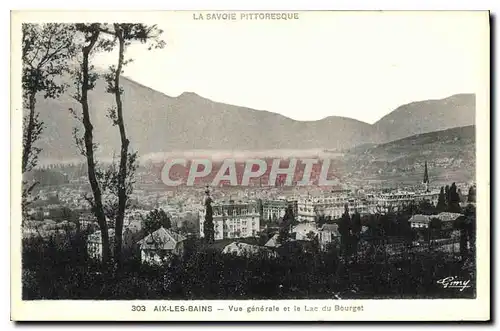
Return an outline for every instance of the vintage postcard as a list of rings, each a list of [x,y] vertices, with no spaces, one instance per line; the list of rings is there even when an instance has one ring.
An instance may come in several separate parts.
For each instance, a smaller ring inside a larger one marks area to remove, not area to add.
[[[24,321],[448,321],[490,320],[490,38],[488,11],[188,11],[117,12],[14,11],[11,16],[12,173],[11,178],[11,320]]]

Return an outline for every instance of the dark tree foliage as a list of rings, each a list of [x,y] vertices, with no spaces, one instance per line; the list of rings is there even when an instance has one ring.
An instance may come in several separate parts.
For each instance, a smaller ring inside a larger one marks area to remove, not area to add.
[[[448,208],[450,212],[460,213],[461,212],[460,203],[460,198],[458,194],[456,185],[457,184],[453,183],[452,184],[449,191],[449,201]]]
[[[445,192],[444,190],[445,196],[445,198],[447,209],[450,204],[450,186],[448,185],[445,186]]]
[[[464,213],[465,218],[464,223],[465,221],[464,227],[468,241],[470,244],[471,249],[473,250],[475,249],[476,227],[476,209],[474,205],[470,204],[465,208]]]
[[[440,238],[440,234],[442,229],[442,223],[440,219],[438,218],[431,218],[429,225],[429,240],[431,239]]]
[[[204,236],[207,243],[213,243],[215,239],[215,234],[213,218],[212,200],[211,197],[210,197],[207,192],[207,196],[205,200],[205,220],[203,224]]]
[[[428,172],[427,161],[425,161],[424,177],[423,182],[425,184],[429,184],[429,177]],[[427,192],[429,191],[427,188]]]
[[[406,242],[406,243],[411,244],[415,238],[414,239],[414,234],[411,228],[411,226],[409,222],[409,217],[404,217],[406,216],[401,215],[398,221],[399,230],[398,232],[398,236],[400,236],[404,238]]]
[[[326,251],[315,249],[315,241],[307,249],[294,241],[286,242],[278,257],[259,254],[244,256],[225,255],[203,241],[191,238],[185,242],[185,251],[183,257],[172,261],[171,265],[151,267],[142,264],[132,256],[125,261],[120,273],[103,273],[101,265],[86,259],[85,240],[86,236],[58,238],[45,240],[40,237],[23,240],[23,299],[157,299],[184,300],[205,299],[331,299],[339,296],[343,299],[390,298],[475,298],[475,287],[461,291],[450,291],[437,284],[435,280],[454,275],[475,282],[475,262],[474,247],[475,225],[475,209],[472,204],[463,210],[465,216],[457,220],[456,227],[464,230],[461,239],[461,259],[457,259],[455,252],[443,252],[432,244],[413,246],[410,240],[397,238],[410,228],[407,220],[409,215],[399,211],[393,215],[370,215],[362,220],[370,228],[365,233],[354,256],[350,255],[339,258],[342,254],[335,245],[329,245]],[[440,228],[439,222],[433,219],[430,228]]]
[[[418,213],[426,215],[431,215],[436,213],[437,212],[437,208],[428,200],[424,199],[418,203]]]
[[[462,259],[466,259],[468,251],[467,248],[467,224],[465,219],[461,217],[458,221],[458,226],[460,233],[460,239],[459,244],[460,242],[460,253],[462,257]]]
[[[472,186],[469,188],[467,202],[473,203],[476,202],[476,190],[475,186]]]
[[[361,217],[359,213],[359,212],[356,211],[352,216],[351,227],[353,235],[358,236],[359,236],[362,227],[361,222]]]
[[[281,246],[288,242],[291,238],[290,230],[289,227],[285,226],[281,226],[278,231],[277,244]]]
[[[347,204],[343,207],[345,208],[344,212],[341,217],[339,224],[339,231],[342,236],[348,236],[350,233],[351,228],[350,224],[350,220],[351,220],[349,213],[348,206]]]
[[[359,244],[362,227],[361,221],[361,217],[358,211],[356,210],[354,214],[352,215],[351,224],[351,232],[352,230],[351,243],[352,252],[354,255],[357,251],[358,245]]]
[[[441,212],[446,210],[447,206],[447,203],[445,194],[444,187],[441,187],[436,208],[437,208],[437,210]]]
[[[343,253],[341,253],[345,256],[347,256],[349,250],[349,246],[351,239],[351,219],[349,213],[348,206],[347,204],[344,206],[345,210],[340,220],[338,229],[340,233],[341,237],[341,249]]]
[[[317,222],[318,228],[319,228],[325,224],[326,222],[327,224],[327,219],[325,215],[322,214],[317,217]]]
[[[70,299],[119,300],[143,299],[148,300],[219,300],[294,299],[331,299],[338,295],[343,299],[384,298],[431,298],[474,297],[473,288],[465,291],[449,291],[436,284],[436,280],[452,275],[469,279],[469,271],[462,269],[464,263],[451,259],[439,252],[414,254],[388,263],[374,263],[366,259],[359,259],[355,264],[348,264],[339,260],[335,249],[311,254],[299,250],[291,254],[274,258],[262,255],[243,257],[223,254],[210,248],[197,246],[181,259],[173,260],[170,266],[151,267],[140,264],[138,260],[126,260],[119,274],[102,273],[100,267],[87,259],[84,253],[86,236],[81,236],[80,244],[77,239],[72,245],[62,246],[52,242],[23,242],[23,300],[48,299]]]
[[[288,205],[285,211],[285,213],[280,224],[280,226],[278,234],[277,243],[280,245],[282,245],[289,241],[291,237],[291,231],[293,226],[297,224],[293,211],[292,205]]]
[[[285,211],[285,213],[282,219],[282,224],[289,226],[293,226],[297,224],[295,216],[293,212],[293,208],[292,205],[288,205]]]
[[[155,209],[149,212],[146,216],[142,221],[142,228],[145,235],[149,234],[157,230],[162,227],[166,229],[170,229],[172,225],[171,226],[171,221],[169,216],[164,210],[160,208],[161,209]]]
[[[393,219],[394,215],[392,213],[390,214],[385,214],[379,215],[378,222],[379,220],[382,230],[383,236],[385,237],[389,236],[394,235],[393,230],[394,232]]]
[[[410,201],[409,203],[403,204],[401,210],[409,215],[413,215],[419,213],[419,208],[418,204],[414,201]]]

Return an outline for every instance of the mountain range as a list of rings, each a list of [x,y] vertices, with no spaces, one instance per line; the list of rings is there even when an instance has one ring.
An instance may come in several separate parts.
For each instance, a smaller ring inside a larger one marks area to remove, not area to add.
[[[190,150],[258,150],[281,149],[315,149],[344,150],[365,144],[379,144],[418,134],[475,124],[475,94],[457,94],[444,99],[419,101],[399,107],[372,125],[367,123],[344,117],[331,116],[317,121],[297,121],[276,113],[220,103],[202,97],[194,93],[187,92],[175,97],[171,97],[126,78],[122,79],[124,114],[127,132],[131,141],[131,147],[142,155],[151,153]],[[42,148],[40,159],[61,162],[78,157],[72,133],[74,126],[84,129],[71,115],[69,108],[81,109],[69,91],[57,99],[37,99],[37,109],[46,126],[38,146]],[[89,97],[95,140],[99,145],[98,156],[109,157],[118,152],[119,140],[118,129],[111,126],[111,121],[106,115],[108,108],[114,106],[114,96],[105,92],[105,82],[99,79]]]
[[[371,180],[381,182],[414,184],[422,181],[425,161],[427,162],[429,171],[429,178],[433,185],[437,182],[446,185],[453,181],[466,182],[474,181],[476,169],[475,149],[475,126],[466,126],[420,134],[377,145],[361,145],[351,149],[344,154],[341,160],[339,170],[344,172],[350,178],[365,181]]]

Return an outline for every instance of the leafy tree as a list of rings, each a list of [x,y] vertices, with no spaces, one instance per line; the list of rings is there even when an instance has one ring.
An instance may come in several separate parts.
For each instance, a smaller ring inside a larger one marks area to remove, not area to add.
[[[292,205],[288,205],[285,211],[285,213],[282,219],[282,224],[287,225],[285,226],[291,227],[297,224],[294,213],[293,214],[293,209]]]
[[[109,240],[107,233],[106,217],[110,218],[115,224],[115,253],[116,261],[120,266],[121,256],[124,212],[129,204],[129,197],[132,192],[134,183],[133,179],[136,168],[136,154],[129,152],[129,142],[125,129],[125,125],[123,117],[122,90],[120,80],[124,67],[129,61],[124,60],[125,51],[127,46],[136,41],[142,43],[152,42],[149,48],[163,47],[165,43],[158,39],[161,31],[154,26],[150,27],[140,24],[76,24],[77,31],[83,35],[83,44],[79,47],[80,57],[80,68],[74,71],[75,83],[78,91],[74,97],[82,106],[82,112],[81,117],[75,110],[69,109],[77,119],[81,121],[84,127],[83,137],[79,134],[78,129],[74,129],[74,136],[79,150],[87,159],[88,176],[92,191],[92,197],[86,198],[95,214],[101,229],[103,248],[103,262],[107,263],[109,259]],[[114,162],[107,168],[100,168],[95,157],[95,152],[97,145],[93,137],[93,128],[89,110],[88,91],[93,89],[99,76],[90,63],[90,58],[93,53],[100,51],[110,51],[114,49],[118,44],[118,57],[117,66],[111,66],[109,72],[104,77],[107,83],[107,92],[115,96],[116,107],[112,107],[108,112],[108,117],[112,120],[112,124],[119,129],[121,145],[118,166]]]
[[[163,33],[155,26],[149,26],[142,24],[116,23],[112,24],[104,24],[100,26],[100,31],[104,34],[109,36],[113,39],[103,41],[102,45],[105,50],[109,51],[113,49],[116,43],[118,43],[118,56],[117,65],[110,66],[109,71],[105,76],[107,84],[107,92],[114,95],[116,106],[109,109],[108,116],[112,121],[113,125],[119,127],[121,146],[118,172],[113,175],[116,177],[114,188],[115,194],[118,200],[116,203],[115,226],[115,258],[119,264],[121,261],[121,256],[123,224],[125,210],[127,207],[127,201],[133,190],[133,177],[134,173],[137,168],[136,162],[137,154],[129,152],[129,146],[130,142],[127,136],[124,122],[122,96],[123,90],[120,84],[120,79],[123,72],[123,67],[132,60],[124,60],[126,48],[134,42],[146,43],[150,43],[149,48],[164,48],[164,42],[158,38]]]
[[[444,189],[444,187],[441,187],[436,208],[437,208],[437,210],[441,212],[446,210],[446,199]]]
[[[460,198],[458,194],[456,184],[454,183],[451,184],[449,195],[450,193],[450,198],[448,208],[450,212],[461,212],[460,203]]]
[[[358,236],[361,232],[362,227],[361,222],[361,217],[358,211],[356,210],[352,217],[351,226],[352,231],[353,235]]]
[[[410,201],[402,206],[401,211],[408,214],[409,215],[413,215],[419,212],[417,203],[413,200]]]
[[[24,23],[22,27],[22,87],[23,109],[28,111],[23,120],[23,131],[22,174],[28,172],[37,166],[38,156],[41,150],[36,144],[42,134],[44,126],[36,109],[37,96],[41,94],[45,98],[56,98],[66,89],[67,85],[61,78],[67,67],[67,60],[74,54],[74,33],[72,25],[51,23],[42,24]],[[30,198],[37,181],[30,183],[23,181],[22,204],[23,220],[27,217],[26,213]]]
[[[408,217],[403,217],[401,215],[398,221],[398,226],[399,230],[398,231],[400,236],[404,237],[407,243],[410,244],[413,242],[414,238],[414,234],[412,230],[410,222]]]
[[[427,161],[425,161],[425,165],[424,176],[423,183],[426,184],[426,191],[429,192],[428,186],[429,182],[428,169],[427,165]]]
[[[23,107],[29,111],[23,122],[23,144],[22,167],[23,173],[30,170],[36,166],[38,154],[41,150],[34,145],[39,138],[43,130],[43,123],[39,118],[39,114],[36,110],[36,97],[40,92],[46,98],[56,98],[67,89],[67,84],[61,79],[61,75],[66,72],[68,59],[74,55],[74,27],[69,24],[60,24],[52,23],[40,24],[24,23],[22,27],[22,69]]]
[[[451,186],[447,185],[445,187],[445,196],[446,206],[448,207],[450,203],[450,187]]]
[[[469,189],[468,195],[467,202],[473,203],[476,202],[476,190],[475,186],[471,186]]]
[[[439,237],[442,227],[442,223],[440,219],[433,217],[435,218],[431,218],[429,225],[429,233],[430,237]]]
[[[320,227],[324,225],[327,221],[327,220],[324,214],[322,214],[317,217],[317,223],[318,227]]]
[[[73,132],[77,147],[82,155],[86,157],[88,177],[92,192],[92,196],[85,196],[98,222],[101,231],[102,247],[102,261],[105,266],[110,260],[111,253],[105,207],[103,203],[103,189],[101,185],[102,180],[109,181],[114,180],[110,172],[102,173],[98,168],[97,160],[95,158],[95,152],[97,145],[94,141],[92,119],[91,121],[88,98],[88,92],[93,89],[98,78],[98,74],[93,71],[94,67],[90,63],[91,55],[99,49],[100,24],[96,23],[90,24],[76,24],[76,30],[83,35],[83,40],[82,44],[78,46],[78,50],[80,58],[80,67],[73,72],[75,80],[75,86],[77,90],[73,98],[82,105],[82,110],[81,117],[76,111],[71,108],[70,109],[75,118],[82,122],[84,129],[84,133],[81,137],[77,128]]]
[[[418,205],[418,212],[425,215],[431,215],[435,213],[436,212],[436,208],[429,200],[425,199],[421,201],[420,201]]]
[[[356,210],[354,214],[352,215],[351,224],[352,237],[351,238],[354,254],[357,250],[358,245],[360,236],[361,234],[361,216],[357,210]]]
[[[287,242],[291,239],[291,236],[289,228],[285,226],[281,226],[278,231],[277,244],[281,246]]]
[[[466,221],[464,217],[460,217],[455,221],[454,225],[455,229],[458,229],[460,235],[459,240],[460,252],[462,259],[465,259],[467,254],[467,230]]]
[[[297,224],[296,223],[295,217],[293,213],[293,209],[291,205],[288,205],[284,215],[281,222],[277,240],[278,244],[282,245],[287,242],[290,238],[290,234],[292,227]]]
[[[257,211],[258,209],[259,215],[263,215],[263,203],[262,199],[257,199],[256,206]],[[263,216],[260,216],[260,221],[263,222],[264,220]]]
[[[312,240],[316,237],[316,233],[312,231],[310,231],[306,234],[306,238],[310,240]]]
[[[214,228],[212,204],[212,200],[207,189],[206,194],[207,195],[205,199],[205,220],[203,224],[204,236],[207,243],[212,243],[214,242],[215,232]]]
[[[164,210],[160,208],[161,209],[155,209],[149,212],[146,216],[142,221],[142,227],[146,235],[152,233],[162,227],[166,229],[170,229],[172,225],[170,218]]]
[[[338,229],[341,236],[341,245],[344,256],[347,255],[348,250],[349,246],[351,230],[351,219],[349,213],[348,204],[345,204],[344,208],[345,208],[344,212],[340,220],[339,227]]]
[[[470,204],[465,208],[464,215],[465,218],[464,223],[465,221],[464,228],[466,233],[465,235],[467,238],[472,250],[474,251],[475,250],[476,228],[476,209],[474,205]]]
[[[391,213],[387,213],[387,214],[380,215],[379,220],[378,220],[380,224],[382,231],[382,236],[390,236],[394,235],[395,229],[394,223],[395,219],[395,214]]]
[[[356,210],[354,214],[352,216],[351,223],[352,237],[351,237],[353,252],[356,253],[360,237],[362,226],[361,221],[361,217],[358,211]]]
[[[258,233],[258,243],[260,246],[264,246],[268,241],[270,239],[269,232],[267,231],[263,231]]]

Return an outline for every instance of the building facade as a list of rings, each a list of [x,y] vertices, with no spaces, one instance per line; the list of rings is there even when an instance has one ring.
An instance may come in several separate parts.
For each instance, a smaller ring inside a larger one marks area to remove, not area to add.
[[[325,224],[319,229],[318,236],[318,241],[321,249],[323,250],[327,250],[330,245],[332,245],[338,247],[340,246],[340,240],[341,236],[338,230],[338,225],[336,224]]]
[[[334,192],[317,197],[312,197],[308,196],[299,198],[298,203],[298,222],[315,222],[319,216],[323,216],[327,218],[336,219],[341,217],[345,210],[345,206],[347,205],[350,214],[357,212],[361,214],[365,214],[370,212],[370,201],[363,197],[359,196],[355,196],[344,191],[340,192]]]
[[[282,219],[288,206],[288,202],[283,199],[278,200],[264,200],[262,203],[262,218],[267,221],[277,222]]]
[[[101,261],[103,256],[103,247],[102,242],[101,231],[99,230],[88,236],[87,241],[87,252],[90,258],[92,259]],[[110,245],[110,254],[113,254],[114,250],[115,232],[113,228],[108,230],[109,241]]]
[[[158,265],[168,264],[174,256],[182,257],[184,250],[184,245],[185,237],[169,229],[165,229],[164,227],[160,227],[159,229],[145,237],[139,242],[141,254],[141,260],[143,264]]]
[[[254,202],[236,202],[231,200],[232,201],[217,203],[212,204],[214,228],[214,239],[219,240],[229,238],[245,238],[257,236],[260,229],[260,215]],[[200,233],[200,237],[204,237],[204,229],[203,225],[205,221],[205,209],[202,209],[199,214]]]

